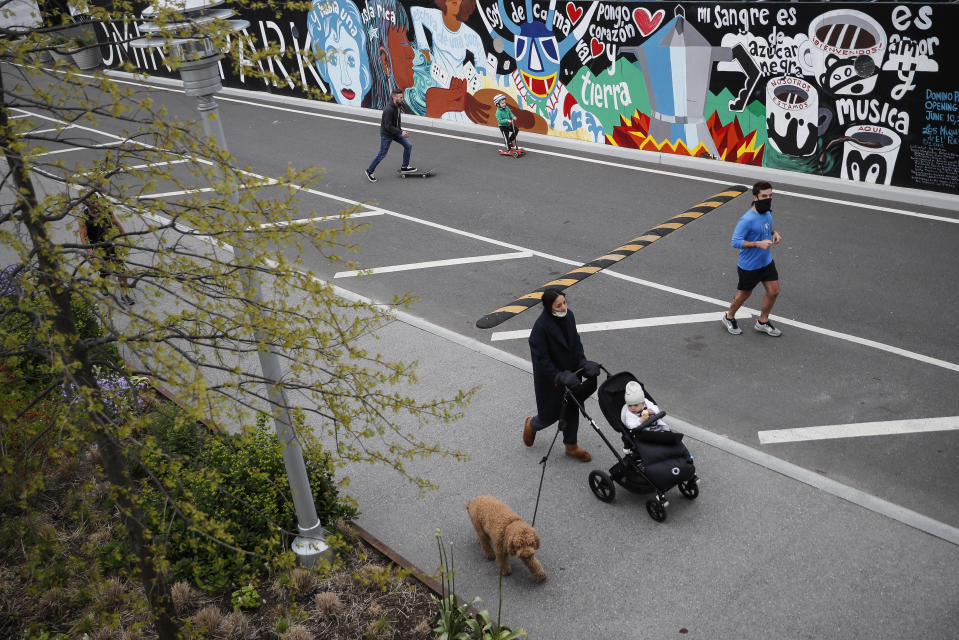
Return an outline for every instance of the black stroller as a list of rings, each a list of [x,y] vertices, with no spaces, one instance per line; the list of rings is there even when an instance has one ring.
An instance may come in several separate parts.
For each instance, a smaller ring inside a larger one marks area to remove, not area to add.
[[[628,381],[640,382],[630,372],[622,372],[612,375],[603,367],[608,377],[598,388],[597,396],[600,407],[609,424],[622,436],[624,447],[630,451],[621,455],[619,449],[610,442],[580,404],[579,409],[616,457],[617,463],[607,471],[593,470],[588,476],[589,487],[597,498],[604,502],[611,502],[615,497],[616,489],[614,481],[633,493],[655,493],[655,497],[646,502],[647,513],[658,523],[666,520],[666,508],[669,504],[665,494],[671,487],[678,486],[682,495],[691,500],[699,496],[699,487],[692,456],[682,442],[683,434],[671,431],[646,431],[646,427],[655,423],[667,414],[663,411],[651,416],[639,428],[627,430],[621,421],[620,413],[624,403],[624,392]],[[656,402],[644,388],[644,394],[649,401]]]

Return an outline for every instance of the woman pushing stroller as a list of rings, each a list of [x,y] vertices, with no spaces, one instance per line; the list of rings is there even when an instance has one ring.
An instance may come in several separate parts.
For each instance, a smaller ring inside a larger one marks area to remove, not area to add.
[[[536,416],[526,418],[523,433],[523,441],[526,446],[532,446],[537,432],[549,427],[558,420],[562,432],[566,455],[584,462],[591,460],[590,454],[578,446],[579,406],[596,391],[600,368],[598,364],[586,359],[583,347],[572,311],[568,309],[565,294],[557,289],[547,289],[542,296],[543,311],[534,324],[529,339],[533,371],[537,411]],[[564,403],[564,398],[567,388],[577,401],[570,400]]]

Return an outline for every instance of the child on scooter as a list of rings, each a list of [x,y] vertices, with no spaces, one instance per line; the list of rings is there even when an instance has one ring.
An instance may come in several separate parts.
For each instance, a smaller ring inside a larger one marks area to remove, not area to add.
[[[516,150],[517,148],[515,141],[518,134],[518,128],[516,124],[516,117],[508,105],[505,94],[497,94],[494,98],[493,102],[496,107],[496,117],[498,125],[504,137],[507,151]]]

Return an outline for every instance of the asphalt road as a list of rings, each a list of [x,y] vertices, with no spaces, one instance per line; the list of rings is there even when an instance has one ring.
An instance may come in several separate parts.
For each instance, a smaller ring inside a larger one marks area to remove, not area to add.
[[[552,578],[539,590],[523,577],[510,578],[507,621],[530,628],[535,637],[667,637],[688,628],[691,637],[948,637],[958,621],[957,546],[888,518],[883,509],[863,509],[763,464],[765,453],[878,500],[959,527],[959,445],[957,297],[949,275],[956,273],[959,216],[955,211],[861,197],[792,185],[776,179],[773,212],[784,241],[774,252],[784,288],[773,314],[784,333],[778,340],[752,331],[742,310],[743,336],[727,335],[718,318],[735,289],[735,254],[728,237],[749,200],[742,196],[568,291],[580,326],[648,318],[647,326],[583,332],[587,355],[613,371],[632,370],[672,418],[759,453],[759,463],[707,438],[690,444],[706,482],[703,497],[691,504],[675,496],[667,531],[646,518],[642,496],[623,495],[611,506],[595,501],[585,487],[585,469],[612,465],[612,455],[584,425],[580,442],[597,457],[591,466],[551,457],[538,526],[549,540],[540,554]],[[462,548],[461,595],[479,593],[495,609],[496,582],[477,552],[460,504],[477,492],[499,494],[529,519],[545,442],[527,450],[518,443],[522,421],[534,409],[524,337],[537,312],[531,309],[491,331],[475,328],[476,319],[736,183],[751,184],[757,177],[710,174],[703,163],[669,167],[526,139],[527,157],[517,160],[496,155],[496,138],[408,119],[416,166],[437,169],[433,178],[400,180],[394,173],[402,150],[393,148],[371,185],[362,173],[378,146],[377,119],[340,110],[257,103],[249,96],[219,98],[230,150],[256,173],[275,176],[289,165],[325,167],[325,182],[300,196],[304,218],[335,214],[348,202],[366,203],[356,259],[364,268],[393,268],[359,278],[342,274],[319,256],[302,256],[310,270],[346,289],[383,302],[408,291],[418,296],[411,324],[389,327],[384,350],[425,363],[424,384],[437,393],[483,384],[483,389],[457,429],[436,434],[474,455],[466,467],[442,461],[422,465],[442,487],[425,502],[385,472],[354,469],[353,493],[361,497],[364,525],[427,571],[436,553],[428,532],[438,525]],[[761,431],[906,420],[946,426],[949,430],[761,444]],[[187,118],[194,105],[178,93],[159,90],[156,98]],[[593,401],[586,408],[604,428]]]

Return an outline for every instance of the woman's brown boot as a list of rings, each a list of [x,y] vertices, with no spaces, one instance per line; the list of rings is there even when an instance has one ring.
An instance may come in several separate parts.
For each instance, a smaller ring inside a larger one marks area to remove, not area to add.
[[[531,418],[527,417],[525,421],[522,439],[524,443],[528,448],[534,444],[536,432],[532,427],[531,422]]]
[[[577,459],[584,462],[587,462],[591,460],[590,454],[576,444],[565,444],[565,451],[566,455]]]

